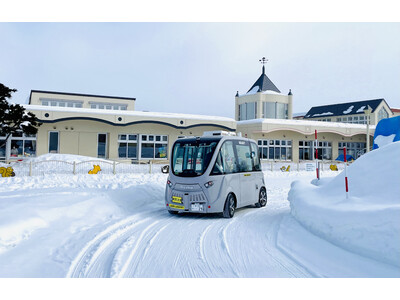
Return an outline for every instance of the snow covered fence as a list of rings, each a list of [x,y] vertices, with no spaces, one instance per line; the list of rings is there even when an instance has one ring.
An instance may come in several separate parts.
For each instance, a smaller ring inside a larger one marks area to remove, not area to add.
[[[12,167],[16,176],[20,177],[23,176],[42,176],[47,175],[70,174],[121,174],[144,173],[161,173],[161,167],[168,164],[164,162],[160,163],[148,162],[141,162],[130,164],[113,161],[102,160],[74,161],[50,160],[37,161],[31,160],[26,162],[20,161],[12,162],[9,164],[0,163],[0,167]]]
[[[298,163],[290,162],[282,162],[272,161],[270,162],[262,162],[262,170],[267,172],[286,171],[288,172],[305,171],[315,172],[315,161],[303,162]],[[320,165],[321,171],[327,171],[331,170],[331,166],[336,166],[338,171],[344,170],[345,166],[344,162],[329,161],[319,161]]]
[[[138,173],[141,174],[161,173],[161,167],[167,165],[169,161],[134,161],[130,163],[109,160],[91,157],[65,154],[46,154],[38,157],[26,159],[22,161],[15,161],[8,164],[0,163],[0,167],[12,167],[16,177],[27,176],[38,176],[64,174],[132,174]],[[313,161],[297,163],[289,162],[282,162],[273,161],[269,162],[262,162],[262,170],[266,172],[292,172],[311,171],[315,172],[315,164]],[[344,170],[344,164],[331,161],[321,162],[321,171],[329,171],[331,165],[335,165],[339,171]]]

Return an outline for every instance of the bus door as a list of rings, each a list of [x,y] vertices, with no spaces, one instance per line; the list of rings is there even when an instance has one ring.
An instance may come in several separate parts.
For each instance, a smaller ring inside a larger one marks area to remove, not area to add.
[[[250,145],[248,141],[235,141],[235,146],[237,155],[238,163],[238,171],[240,175],[240,206],[248,205],[253,204],[257,202],[255,180],[253,172],[253,168]]]

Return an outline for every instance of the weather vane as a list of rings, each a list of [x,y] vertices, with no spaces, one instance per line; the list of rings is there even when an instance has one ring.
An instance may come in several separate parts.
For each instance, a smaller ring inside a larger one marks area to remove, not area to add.
[[[261,57],[263,58],[259,60],[263,65],[267,63],[268,61],[269,60],[264,57]]]
[[[262,64],[263,65],[262,70],[262,74],[265,74],[265,66],[264,66],[268,61],[269,60],[264,57],[261,57],[263,58],[259,60]]]

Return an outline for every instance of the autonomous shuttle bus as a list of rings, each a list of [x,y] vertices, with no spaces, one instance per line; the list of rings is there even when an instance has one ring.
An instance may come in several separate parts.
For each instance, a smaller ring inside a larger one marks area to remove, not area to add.
[[[171,214],[176,214],[180,212],[205,213],[220,213],[227,218],[232,218],[237,208],[254,204],[258,207],[264,207],[267,202],[267,194],[259,156],[258,147],[254,141],[249,139],[220,133],[211,132],[200,137],[192,137],[179,139],[173,144],[169,173],[165,194],[166,207]]]

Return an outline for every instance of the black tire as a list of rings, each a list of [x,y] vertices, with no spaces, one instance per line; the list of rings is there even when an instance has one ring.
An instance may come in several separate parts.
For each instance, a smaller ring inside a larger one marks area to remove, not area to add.
[[[260,189],[258,202],[254,205],[256,205],[256,207],[260,208],[266,206],[267,202],[267,193],[265,188],[263,187]]]
[[[177,215],[179,212],[178,211],[168,210],[168,212],[172,215]]]
[[[224,218],[231,218],[234,216],[235,210],[235,198],[233,194],[231,193],[229,194],[228,194],[224,207],[223,214],[222,214]]]

